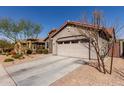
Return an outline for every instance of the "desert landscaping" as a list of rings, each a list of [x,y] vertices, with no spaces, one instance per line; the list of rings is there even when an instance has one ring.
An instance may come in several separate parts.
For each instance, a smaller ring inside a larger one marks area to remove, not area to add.
[[[119,85],[119,86],[124,85],[124,59],[122,58],[114,58],[113,67],[113,71],[111,75],[110,74],[106,74],[100,73],[97,69],[93,67],[88,65],[84,65],[84,64],[80,67],[73,71],[67,75],[58,80],[52,84],[50,85],[55,86],[107,86],[105,85],[112,86],[110,85],[114,86]],[[107,61],[108,60],[106,63],[107,67],[110,64],[109,59],[108,57]]]
[[[57,7],[55,9],[50,7],[46,8],[38,7],[35,8],[38,12],[34,13],[33,8],[29,7],[31,13],[32,18],[28,18],[30,16],[24,15],[28,17],[26,18],[21,17],[22,14],[28,13],[27,7],[23,7],[25,12],[21,11],[20,17],[15,19],[16,15],[5,17],[6,16],[0,17],[0,67],[1,65],[0,74],[1,72],[0,79],[0,85],[4,85],[27,86],[69,86],[100,86],[113,85],[111,86],[120,85],[118,86],[124,85],[124,40],[123,31],[124,27],[122,22],[116,22],[116,17],[111,18],[108,11],[110,8],[106,10],[107,9],[99,6],[100,10],[96,10],[94,7],[87,7],[88,15],[84,14],[82,10],[78,11],[83,7],[76,7],[78,8],[73,7],[77,11],[70,11],[70,7],[66,7],[68,11],[66,9]],[[57,17],[60,11],[66,12],[62,14],[68,14],[73,20],[63,19],[64,15],[59,18]],[[54,20],[61,20],[61,22],[56,22],[49,20],[45,13],[49,13],[50,18],[55,17]],[[41,14],[36,14],[46,9],[46,11],[43,15],[43,20]],[[103,10],[107,13],[103,14],[102,10]],[[107,20],[102,17],[107,16]],[[82,15],[83,16],[79,16],[81,12],[82,11]],[[115,7],[111,7],[112,11]],[[76,16],[72,15],[76,13]],[[75,20],[76,17],[79,20]],[[54,10],[58,9],[57,12]],[[89,11],[92,8],[92,10]]]
[[[43,54],[34,54],[30,55],[27,56],[25,55],[24,54],[23,58],[14,60],[15,61],[5,62],[3,61],[7,58],[11,58],[11,56],[1,55],[0,56],[0,61],[1,59],[0,64],[2,64],[6,67],[15,65],[20,64],[27,62],[31,62],[31,61],[40,59],[45,57],[47,55]]]

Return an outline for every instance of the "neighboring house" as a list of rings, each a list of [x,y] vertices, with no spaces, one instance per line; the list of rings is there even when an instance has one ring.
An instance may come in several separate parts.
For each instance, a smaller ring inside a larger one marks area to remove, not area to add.
[[[114,55],[112,56],[117,57],[124,57],[124,39],[118,39],[114,45]],[[109,54],[111,57],[111,52]],[[112,50],[113,49],[109,50],[112,51]]]
[[[49,35],[46,39],[47,42],[48,38],[50,39],[51,45],[50,45],[52,48],[52,52],[54,55],[58,55],[72,57],[76,57],[90,59],[96,59],[96,54],[94,49],[87,38],[83,37],[81,33],[80,34],[79,29],[84,32],[89,30],[90,31],[95,30],[96,28],[95,26],[87,24],[82,24],[79,22],[66,22],[59,30],[55,30],[54,34],[49,38]],[[113,29],[106,29],[108,28],[102,29],[104,28],[100,27],[99,32],[98,38],[101,54],[103,50],[104,51],[107,51],[108,49],[108,37],[111,38],[113,33],[111,33],[115,30]],[[105,34],[105,36],[102,35]],[[48,45],[49,47],[49,44]]]
[[[45,43],[45,48],[48,49],[49,53],[52,53],[52,48],[53,50],[52,43],[52,38],[51,38],[57,31],[58,30],[54,29],[52,30],[48,33],[48,37],[44,39]]]
[[[35,52],[36,54],[36,50],[42,46],[46,47],[45,46],[45,44],[44,39],[40,38],[42,39],[29,39],[20,41],[16,43],[15,47],[15,51],[18,53],[26,53],[28,49],[32,50],[34,54]]]

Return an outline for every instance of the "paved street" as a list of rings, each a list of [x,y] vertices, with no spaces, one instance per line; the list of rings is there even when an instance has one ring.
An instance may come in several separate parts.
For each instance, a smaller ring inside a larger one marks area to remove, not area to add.
[[[16,65],[9,67],[6,68],[7,70],[11,75],[14,80],[17,84],[17,85],[21,86],[26,85],[24,86],[28,86],[35,85],[33,86],[44,85],[45,86],[49,85],[62,77],[75,69],[80,66],[82,65],[80,64],[84,62],[77,58],[71,58],[59,56],[54,56],[50,55],[48,56],[34,61],[27,63],[29,62],[25,63]]]

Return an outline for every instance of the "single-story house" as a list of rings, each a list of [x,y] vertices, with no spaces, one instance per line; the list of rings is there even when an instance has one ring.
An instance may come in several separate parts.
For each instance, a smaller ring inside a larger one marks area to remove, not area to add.
[[[43,38],[38,39],[34,39],[30,38],[32,39],[21,40],[23,41],[18,41],[15,46],[15,48],[14,48],[17,53],[27,53],[25,52],[29,49],[32,50],[33,53],[36,53],[36,50],[42,46],[45,47],[45,42]]]
[[[49,36],[48,34],[48,36],[45,40],[46,44],[47,42],[48,44],[47,43],[48,47],[49,50],[49,43],[51,44],[50,46],[52,54],[57,55],[72,57],[76,57],[90,59],[96,59],[96,55],[95,51],[93,47],[90,43],[88,39],[82,35],[79,31],[80,30],[84,32],[87,31],[97,30],[98,28],[96,26],[89,24],[82,24],[79,22],[65,22],[63,26],[59,27],[61,28],[57,30],[53,30],[49,33],[52,35]],[[105,50],[103,51],[108,50],[108,44],[109,40],[108,37],[111,38],[112,38],[114,30],[112,27],[111,29],[100,27],[99,30],[98,39],[99,45],[101,50],[99,51]],[[106,35],[103,35],[104,34]]]

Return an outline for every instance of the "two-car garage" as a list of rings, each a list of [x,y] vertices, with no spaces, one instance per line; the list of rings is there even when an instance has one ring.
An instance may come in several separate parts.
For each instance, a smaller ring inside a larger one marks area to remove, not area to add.
[[[53,46],[52,50],[53,48],[52,52],[54,55],[58,55],[71,57],[75,57],[88,59],[93,58],[93,59],[96,58],[95,52],[93,48],[89,42],[90,41],[86,38],[80,33],[79,32],[78,30],[81,29],[79,30],[85,31],[85,30],[79,27],[75,27],[74,25],[70,24],[66,23],[68,24],[66,24],[58,30],[59,31],[55,33],[52,37],[52,48]]]
[[[72,40],[74,39],[69,40],[68,41],[66,37],[66,41],[62,40],[57,41],[57,55],[66,56],[73,57],[88,58],[89,58],[89,44],[88,40],[84,39],[78,39]]]

